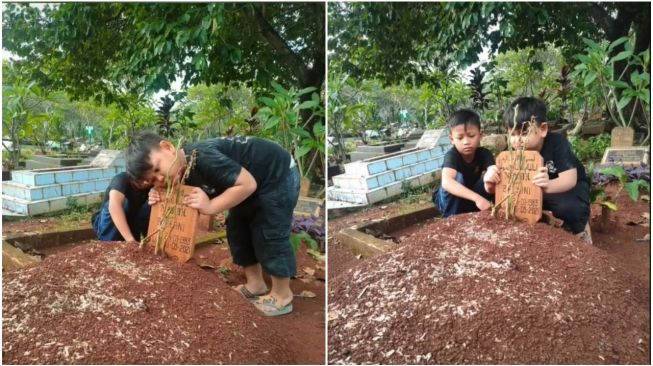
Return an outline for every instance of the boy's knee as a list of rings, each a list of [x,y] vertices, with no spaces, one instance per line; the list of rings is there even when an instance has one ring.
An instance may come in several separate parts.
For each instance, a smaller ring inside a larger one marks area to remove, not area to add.
[[[552,211],[553,215],[563,220],[566,226],[570,228],[573,233],[576,233],[582,231],[589,218],[590,209],[589,204],[578,197],[568,195],[565,197],[558,197],[555,199],[548,199],[545,195],[543,209]]]
[[[554,216],[561,218],[568,218],[581,217],[585,215],[588,210],[588,206],[580,200],[561,200],[559,201],[549,202],[548,205],[545,201],[543,208],[549,210],[553,212]]]

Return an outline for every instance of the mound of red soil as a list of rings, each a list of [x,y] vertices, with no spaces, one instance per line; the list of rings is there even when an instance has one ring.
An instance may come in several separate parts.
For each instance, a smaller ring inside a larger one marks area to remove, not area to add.
[[[3,364],[283,364],[296,362],[283,339],[271,326],[271,322],[221,280],[193,265],[183,264],[141,251],[134,245],[104,242],[86,245],[48,257],[40,264],[3,275],[2,344]]]
[[[329,363],[352,363],[412,364],[416,363],[473,364],[566,364],[629,363],[650,364],[650,293],[641,282],[631,281],[617,262],[600,249],[586,244],[570,234],[543,224],[530,225],[494,219],[485,212],[458,216],[425,224],[393,251],[367,260],[335,277],[329,287]]]

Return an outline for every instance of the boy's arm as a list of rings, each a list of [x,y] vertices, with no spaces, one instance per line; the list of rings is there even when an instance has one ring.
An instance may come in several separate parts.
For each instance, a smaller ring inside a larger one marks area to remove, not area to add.
[[[192,208],[196,208],[203,214],[212,215],[229,209],[234,207],[243,201],[256,191],[257,184],[253,176],[246,169],[242,168],[233,186],[229,187],[221,194],[213,199],[209,199],[205,192],[199,188],[194,188],[192,192],[184,198],[184,204]]]
[[[442,186],[446,191],[455,196],[469,200],[476,203],[477,206],[482,210],[490,208],[491,204],[488,200],[456,181],[456,176],[457,172],[455,169],[444,167],[442,170]]]
[[[108,207],[111,218],[115,226],[122,236],[126,241],[136,241],[132,234],[127,221],[126,215],[124,211],[123,205],[125,200],[125,195],[121,192],[117,190],[112,189],[109,193],[109,202]]]
[[[548,173],[546,167],[540,167],[537,174],[533,178],[533,183],[543,189],[543,192],[549,194],[566,192],[574,188],[577,182],[577,169],[574,168],[558,173],[558,178],[553,179],[549,179]]]

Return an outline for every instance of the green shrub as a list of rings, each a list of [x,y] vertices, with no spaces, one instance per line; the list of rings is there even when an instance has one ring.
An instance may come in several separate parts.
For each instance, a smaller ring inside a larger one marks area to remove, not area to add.
[[[601,159],[605,151],[610,145],[611,138],[609,134],[601,134],[585,140],[579,137],[571,137],[569,138],[574,154],[581,162],[586,163],[592,161],[596,161]]]

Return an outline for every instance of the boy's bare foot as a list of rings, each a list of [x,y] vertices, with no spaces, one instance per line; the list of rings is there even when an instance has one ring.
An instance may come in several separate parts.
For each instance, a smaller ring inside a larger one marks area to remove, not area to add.
[[[585,227],[584,231],[581,232],[577,234],[576,235],[587,243],[591,245],[593,245],[593,244],[590,227],[589,222],[588,222]]]
[[[266,301],[270,301],[274,303],[279,306],[284,306],[290,304],[293,300],[294,296],[291,291],[290,295],[282,296],[271,293],[264,296],[260,296],[258,302]]]
[[[283,301],[271,295],[267,295],[261,297],[257,300],[253,302],[256,308],[261,311],[264,315],[269,316],[277,316],[287,314],[291,312],[293,308],[292,303],[292,295],[289,301]]]

